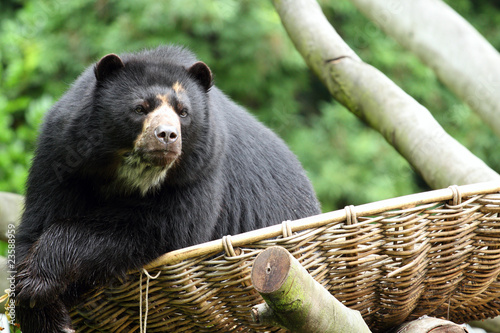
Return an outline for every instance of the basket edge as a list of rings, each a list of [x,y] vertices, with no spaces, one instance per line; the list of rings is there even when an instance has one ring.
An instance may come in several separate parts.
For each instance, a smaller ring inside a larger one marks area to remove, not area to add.
[[[396,209],[407,206],[412,206],[453,199],[454,192],[451,186],[447,188],[423,192],[392,198],[355,206],[353,208],[354,213],[359,216],[374,215],[381,212]],[[216,240],[172,251],[164,254],[145,266],[144,269],[151,269],[166,265],[172,265],[191,258],[220,252],[224,250],[222,238]],[[346,209],[337,210],[308,217],[288,222],[294,232],[301,231],[312,228],[320,227],[326,224],[334,222],[339,222],[346,219]],[[233,246],[241,246],[245,244],[279,236],[282,234],[282,224],[275,225],[239,234],[231,236],[231,242]],[[464,185],[457,187],[461,197],[467,197],[473,195],[489,194],[497,192],[500,192],[500,180],[480,183]]]

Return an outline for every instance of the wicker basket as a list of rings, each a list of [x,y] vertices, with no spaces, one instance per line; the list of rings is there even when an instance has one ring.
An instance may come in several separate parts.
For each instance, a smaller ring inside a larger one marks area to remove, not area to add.
[[[146,267],[144,271],[131,274],[128,280],[94,292],[73,310],[72,316],[77,332],[140,332],[147,322],[147,332],[280,332],[278,328],[258,326],[251,321],[250,308],[263,301],[251,285],[250,274],[253,260],[263,249],[275,245],[284,246],[306,267],[312,276],[348,307],[359,310],[368,324],[374,332],[383,332],[387,328],[426,314],[461,322],[500,315],[500,182],[490,182],[432,191],[343,209],[254,231],[167,253]]]

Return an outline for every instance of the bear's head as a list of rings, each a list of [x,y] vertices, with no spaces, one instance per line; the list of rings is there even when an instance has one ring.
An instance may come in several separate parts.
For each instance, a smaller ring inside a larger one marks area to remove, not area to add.
[[[212,74],[207,65],[202,62],[196,62],[188,68],[178,65],[166,63],[153,63],[139,59],[123,59],[113,53],[105,56],[95,65],[94,72],[97,81],[93,108],[104,136],[103,146],[113,154],[113,163],[109,163],[110,182],[104,185],[104,192],[114,195],[118,193],[127,194],[137,191],[144,195],[160,186],[170,170],[180,163],[185,152],[189,150],[189,143],[197,140],[196,136],[202,134],[206,116],[207,94],[212,84]]]

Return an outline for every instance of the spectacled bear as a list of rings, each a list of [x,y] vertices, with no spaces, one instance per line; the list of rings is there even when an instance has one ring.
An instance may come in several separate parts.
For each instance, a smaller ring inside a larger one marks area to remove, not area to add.
[[[177,46],[163,46],[156,49],[121,55],[109,54],[84,72],[47,114],[41,129],[34,158],[27,182],[25,209],[16,237],[16,317],[24,333],[39,332],[74,332],[68,311],[84,292],[141,267],[168,251],[279,223],[284,220],[301,218],[319,213],[319,205],[311,185],[296,157],[277,136],[214,86],[211,70],[188,50]]]

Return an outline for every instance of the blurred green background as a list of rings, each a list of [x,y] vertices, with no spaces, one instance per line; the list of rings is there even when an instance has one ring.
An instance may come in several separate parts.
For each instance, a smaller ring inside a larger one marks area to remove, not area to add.
[[[167,43],[186,45],[209,65],[214,73],[217,86],[283,137],[307,169],[325,211],[426,190],[426,185],[405,160],[376,132],[365,125],[343,107],[334,101],[322,85],[311,73],[289,40],[270,1],[266,0],[163,0],[118,1],[114,0],[2,0],[0,8],[0,191],[23,193],[38,128],[46,111],[60,97],[82,70],[107,53],[139,50]],[[475,154],[496,170],[500,172],[500,154],[496,154],[499,141],[485,124],[439,82],[433,72],[362,16],[348,0],[320,1],[326,15],[343,38],[363,59],[381,70],[418,101],[428,108],[447,131]],[[447,0],[449,4],[469,21],[498,49],[500,45],[500,1]]]

